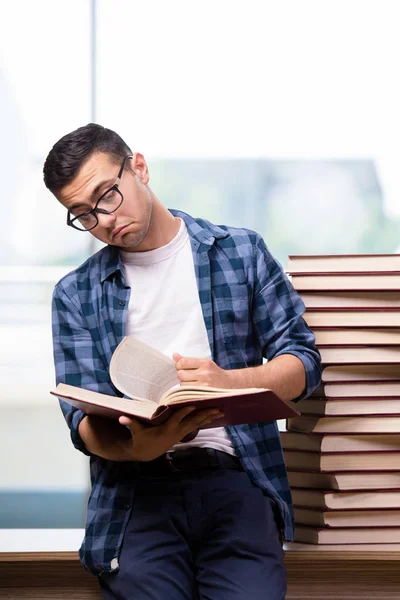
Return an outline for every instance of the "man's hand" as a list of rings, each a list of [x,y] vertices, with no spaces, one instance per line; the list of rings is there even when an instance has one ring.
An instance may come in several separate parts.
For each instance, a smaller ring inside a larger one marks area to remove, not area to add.
[[[178,353],[173,353],[173,359],[175,360],[178,378],[182,385],[200,385],[212,387],[229,388],[238,387],[234,378],[234,372],[220,368],[215,362],[209,359],[203,359],[184,357]]]
[[[174,353],[173,358],[176,364],[177,375],[182,385],[194,384],[213,387],[230,388],[265,388],[272,389],[283,401],[289,401],[300,396],[304,391],[306,384],[306,373],[302,361],[296,356],[289,354],[282,354],[272,359],[260,366],[229,370],[222,369],[211,360],[184,357],[178,353]]]
[[[150,461],[160,456],[169,450],[189,434],[194,431],[211,422],[222,415],[218,409],[214,409],[196,410],[192,407],[186,407],[176,411],[163,425],[153,427],[144,425],[137,420],[124,416],[119,417],[119,423],[129,427],[132,437],[127,448],[127,458],[124,460],[139,461]]]

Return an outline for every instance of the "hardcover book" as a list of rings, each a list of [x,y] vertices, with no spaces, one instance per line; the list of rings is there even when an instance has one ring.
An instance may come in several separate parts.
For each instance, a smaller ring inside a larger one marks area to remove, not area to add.
[[[396,380],[400,381],[400,365],[369,364],[367,365],[360,364],[356,365],[349,365],[329,366],[324,368],[322,372],[322,382],[326,383],[331,382],[383,382]]]
[[[325,453],[330,452],[338,453],[359,452],[387,452],[400,451],[400,439],[398,433],[392,434],[357,434],[353,435],[349,434],[345,435],[331,434],[303,433],[291,431],[281,431],[280,435],[282,446],[284,450],[295,450],[300,451]]]
[[[400,365],[400,345],[395,346],[353,346],[349,347],[341,346],[326,346],[319,349],[321,357],[322,364],[361,364],[373,363],[396,364]]]
[[[400,310],[384,310],[380,311],[362,310],[343,310],[339,311],[329,310],[307,310],[304,314],[304,319],[311,328],[334,327],[376,327],[380,328],[385,327],[400,327]]]
[[[304,471],[292,471],[288,470],[288,477],[289,483],[292,488],[310,488],[310,490],[324,490],[353,491],[358,492],[363,491],[400,490],[400,471],[386,472],[354,472],[328,473]],[[396,502],[400,502],[399,497]],[[305,506],[309,506],[306,502]],[[348,509],[348,506],[343,507]]]
[[[400,328],[335,328],[315,328],[314,331],[318,347],[325,346],[332,346],[336,345],[347,346],[353,346],[366,345],[370,346],[383,345],[400,345]]]
[[[387,272],[400,272],[400,254],[389,254],[351,254],[289,255],[288,259],[287,272],[292,273],[318,273],[325,272],[350,273],[378,271]]]
[[[327,491],[300,489],[293,489],[292,494],[293,504],[298,507],[304,507],[322,510],[357,510],[370,509],[399,509],[400,505],[400,490],[374,491],[335,492]]]
[[[272,390],[260,388],[237,389],[215,388],[206,386],[180,385],[176,372],[175,361],[146,344],[126,336],[115,350],[110,365],[110,376],[114,386],[129,398],[123,398],[104,394],[70,385],[59,383],[51,393],[86,413],[117,419],[121,415],[131,416],[151,425],[158,425],[166,421],[175,410],[188,406],[193,406],[199,409],[219,408],[224,415],[203,427],[209,428],[246,423],[272,421],[300,414],[292,404],[281,400]]]
[[[301,295],[303,301],[307,309],[318,310],[320,309],[345,310],[355,309],[360,310],[373,310],[400,309],[400,294],[396,292],[386,291],[334,291],[304,291]]]
[[[299,470],[329,472],[360,471],[394,471],[399,470],[400,462],[400,450],[396,452],[364,452],[342,453],[344,452],[332,453],[306,452],[294,450],[284,450],[284,456],[287,469],[294,471]]]
[[[300,525],[304,525],[323,528],[326,527],[384,527],[391,526],[400,527],[400,510],[392,509],[370,510],[334,510],[324,511],[305,508],[295,507],[294,514],[296,526]]]
[[[332,399],[326,398],[309,397],[300,401],[297,405],[302,415],[331,416],[343,416],[388,415],[400,415],[400,398],[390,398],[382,397],[364,398],[360,397],[348,398],[341,397]]]
[[[400,416],[355,416],[341,417],[331,416],[327,417],[305,416],[290,417],[287,422],[287,429],[290,431],[295,431],[311,433],[354,434],[374,434],[383,433],[398,434],[400,430]]]
[[[324,529],[302,526],[295,527],[295,541],[314,544],[395,544],[400,543],[400,527],[352,528],[328,528]]]
[[[381,397],[393,398],[400,397],[400,379],[395,380],[373,381],[359,381],[355,380],[351,381],[333,381],[329,383],[324,383],[313,393],[311,397],[317,397],[317,392],[321,395],[318,397],[341,398],[357,398],[371,399]],[[396,376],[399,377],[400,373],[400,369],[398,365],[392,365],[396,367]],[[377,372],[375,376],[377,378],[381,375]]]
[[[363,273],[351,273],[341,274],[327,272],[314,274],[304,273],[292,273],[291,280],[294,288],[299,291],[304,291],[315,290],[319,291],[328,290],[362,290],[369,291],[373,290],[382,291],[386,290],[391,291],[396,291],[400,290],[400,272],[396,273],[373,272]]]

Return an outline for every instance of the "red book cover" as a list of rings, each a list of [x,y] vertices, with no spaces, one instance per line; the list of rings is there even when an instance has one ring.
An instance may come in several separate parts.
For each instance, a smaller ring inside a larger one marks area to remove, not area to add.
[[[110,396],[64,384],[60,384],[50,393],[63,399],[73,406],[87,413],[115,419],[122,415],[134,417],[150,425],[159,425],[166,421],[173,412],[187,406],[194,406],[199,409],[219,408],[224,416],[206,425],[205,428],[210,428],[248,423],[273,421],[300,415],[291,403],[284,402],[273,391],[266,389],[244,390],[242,394],[232,389],[232,395],[221,395],[215,394],[211,397],[182,400],[178,402],[158,406],[153,402],[140,401]]]

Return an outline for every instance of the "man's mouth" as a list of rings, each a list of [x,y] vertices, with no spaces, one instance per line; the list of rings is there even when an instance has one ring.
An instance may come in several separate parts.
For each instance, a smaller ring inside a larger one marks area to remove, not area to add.
[[[128,225],[124,225],[119,227],[113,231],[112,236],[113,239],[119,235]]]

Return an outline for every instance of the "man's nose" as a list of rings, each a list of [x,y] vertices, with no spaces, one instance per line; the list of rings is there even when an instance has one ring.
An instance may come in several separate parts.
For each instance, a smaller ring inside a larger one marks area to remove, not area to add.
[[[99,222],[99,225],[103,227],[108,227],[114,223],[116,219],[116,210],[115,212],[106,214],[107,213],[97,213],[97,217]]]

